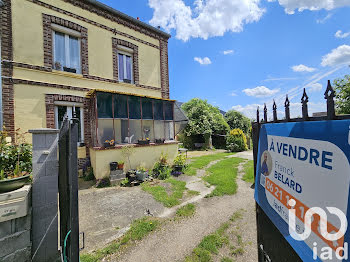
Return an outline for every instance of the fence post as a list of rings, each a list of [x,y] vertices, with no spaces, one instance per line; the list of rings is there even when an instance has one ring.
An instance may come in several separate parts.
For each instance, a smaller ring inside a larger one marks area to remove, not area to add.
[[[301,99],[302,107],[302,116],[303,120],[307,120],[308,118],[308,107],[307,102],[308,104],[309,99],[306,93],[306,89],[304,87],[303,95]]]
[[[290,107],[290,102],[288,98],[288,95],[286,95],[285,106],[285,116],[287,123],[290,119],[290,110],[289,105]]]
[[[334,100],[335,92],[331,85],[330,80],[328,80],[328,83],[327,88],[324,94],[325,98],[327,101],[327,118],[328,120],[332,120],[335,119],[335,107]]]
[[[40,129],[28,130],[32,133],[33,153],[32,161],[33,165],[32,210],[32,261],[55,261],[59,257],[58,246],[58,203],[57,199],[58,193],[58,164],[57,155],[58,133],[58,129]]]

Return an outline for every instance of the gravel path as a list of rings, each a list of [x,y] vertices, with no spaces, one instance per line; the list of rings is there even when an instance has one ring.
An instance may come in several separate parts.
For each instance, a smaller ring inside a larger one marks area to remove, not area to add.
[[[126,252],[118,257],[111,257],[106,260],[108,261],[139,262],[159,262],[164,261],[168,262],[179,261],[183,261],[186,256],[189,255],[202,239],[205,236],[213,232],[223,223],[229,220],[230,216],[236,211],[240,209],[244,209],[244,221],[247,222],[243,237],[253,243],[251,247],[247,247],[248,252],[242,261],[257,261],[256,240],[256,230],[253,191],[248,183],[244,182],[241,178],[243,174],[243,162],[239,167],[239,171],[237,179],[238,191],[236,195],[210,198],[204,198],[198,201],[195,215],[191,218],[169,223],[159,230],[140,241],[134,246],[126,250]]]

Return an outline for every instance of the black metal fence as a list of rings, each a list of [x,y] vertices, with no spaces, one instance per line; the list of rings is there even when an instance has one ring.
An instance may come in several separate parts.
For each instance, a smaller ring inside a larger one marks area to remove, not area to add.
[[[346,119],[350,119],[350,115],[336,115],[334,98],[335,96],[335,92],[331,85],[330,80],[328,80],[328,84],[324,96],[327,102],[327,114],[324,116],[309,116],[308,107],[309,98],[305,88],[301,99],[302,109],[302,117],[294,118],[290,118],[290,102],[287,95],[284,103],[285,111],[285,117],[282,119],[278,119],[277,114],[277,106],[274,100],[272,111],[272,120],[268,122],[268,112],[266,104],[264,105],[263,118],[260,120],[260,112],[258,107],[257,112],[257,121],[252,124],[253,153],[254,157],[254,177],[256,174],[258,156],[259,135],[261,126],[265,124],[291,122],[314,121],[341,120]],[[258,204],[256,204],[257,239],[259,262],[271,261],[284,262],[293,262],[302,261],[294,250],[285,239],[283,236]]]
[[[78,201],[78,171],[77,154],[78,132],[78,120],[76,119],[69,120],[65,119],[60,130],[59,137],[59,198],[60,220],[60,245],[64,253],[61,255],[67,259],[63,261],[75,262],[79,262],[79,224]]]

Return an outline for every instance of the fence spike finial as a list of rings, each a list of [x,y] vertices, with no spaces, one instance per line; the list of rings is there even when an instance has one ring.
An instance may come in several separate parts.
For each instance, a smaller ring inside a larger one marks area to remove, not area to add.
[[[304,120],[308,119],[308,107],[307,103],[309,102],[309,98],[306,92],[306,90],[304,87],[303,95],[301,99],[302,107],[302,116]]]
[[[267,107],[265,102],[264,104],[264,121],[266,124],[267,120]]]
[[[331,120],[335,118],[335,106],[334,102],[335,92],[331,84],[330,80],[328,80],[327,88],[324,94],[324,96],[327,101],[327,119]]]
[[[278,118],[277,120],[277,106],[275,100],[273,100],[273,121],[276,122],[277,122]]]
[[[260,120],[259,111],[259,105],[257,108],[257,122],[258,124]]]
[[[290,110],[289,105],[290,107],[290,102],[288,98],[288,93],[286,96],[285,104],[284,102],[285,108],[285,117],[288,122],[290,119]]]

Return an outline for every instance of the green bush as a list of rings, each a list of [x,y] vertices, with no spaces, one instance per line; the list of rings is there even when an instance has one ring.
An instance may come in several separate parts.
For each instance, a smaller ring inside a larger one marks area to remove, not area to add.
[[[229,135],[226,138],[226,149],[232,152],[239,152],[244,151],[248,149],[246,136],[245,135],[242,130],[237,128],[230,131]]]
[[[10,144],[6,142],[7,135],[6,131],[0,131],[0,170],[3,170],[3,174],[4,178],[14,175],[19,175],[23,172],[28,173],[32,173],[32,146],[22,141],[21,137],[17,137],[17,143]],[[16,174],[14,173],[17,169]]]

